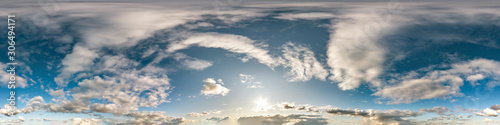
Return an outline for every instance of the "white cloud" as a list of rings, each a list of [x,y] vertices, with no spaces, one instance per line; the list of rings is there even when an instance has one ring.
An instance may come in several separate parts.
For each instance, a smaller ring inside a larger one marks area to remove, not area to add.
[[[274,18],[287,20],[291,20],[293,21],[302,19],[303,20],[309,20],[326,19],[330,19],[336,17],[335,15],[329,13],[315,12],[312,12],[308,13],[287,13],[281,14],[278,16],[274,17]]]
[[[277,109],[282,110],[286,110],[305,111],[313,113],[319,113],[323,114],[324,113],[329,114],[335,116],[345,116],[358,117],[363,118],[363,123],[357,123],[360,124],[414,124],[416,121],[410,118],[415,118],[423,115],[427,112],[434,112],[438,113],[453,112],[445,107],[436,107],[432,109],[421,109],[421,111],[401,110],[398,109],[378,110],[369,109],[365,110],[355,109],[351,109],[333,108],[329,105],[323,106],[316,106],[308,104],[304,104],[298,105],[292,102],[292,103],[287,102],[283,102],[276,105]],[[454,117],[453,115],[449,117]],[[336,121],[338,120],[333,120]]]
[[[186,8],[177,4],[173,5],[165,5],[143,4],[139,6],[136,4],[127,4],[123,3],[117,4],[104,4],[82,3],[78,4],[67,3],[63,6],[59,6],[58,10],[60,18],[67,20],[75,18],[83,18],[87,20],[73,21],[77,25],[82,26],[79,31],[83,41],[78,43],[73,47],[73,51],[65,57],[62,63],[61,73],[54,79],[58,85],[65,87],[74,73],[87,70],[92,66],[94,60],[98,57],[97,53],[103,48],[107,48],[115,50],[135,46],[141,41],[152,36],[156,32],[160,30],[169,30],[177,26],[185,24],[189,22],[204,19],[203,15],[212,15],[217,12],[221,14],[218,18],[227,23],[234,23],[243,20],[265,15],[258,10],[252,9],[228,10],[215,10],[202,8]],[[191,25],[190,28],[202,27],[207,26],[207,24],[202,24],[198,25]],[[203,63],[207,66],[205,62],[193,62],[194,63]],[[190,67],[200,69],[204,67]],[[188,65],[193,66],[194,64]]]
[[[331,28],[330,40],[327,49],[328,64],[332,69],[330,73],[333,75],[329,79],[339,82],[338,86],[343,90],[350,90],[358,88],[362,83],[367,82],[375,86],[380,86],[381,82],[378,77],[383,73],[383,64],[386,59],[387,50],[379,44],[379,39],[386,34],[394,29],[399,24],[391,20],[380,20],[382,16],[376,13],[358,12],[351,13],[353,14],[342,15],[339,22],[331,22],[334,24]]]
[[[5,71],[10,69],[8,65],[0,62],[0,68],[5,70],[1,70],[0,73],[0,78],[2,87],[7,87],[9,85],[10,77],[11,76],[9,72],[7,72]],[[17,73],[15,77],[15,86],[19,88],[24,88],[28,87],[27,80],[22,77],[19,76],[19,66],[16,66],[15,70],[17,71],[14,73]]]
[[[255,81],[254,82],[255,78],[253,75],[241,74],[240,75],[240,80],[242,84],[246,85],[246,88],[261,88],[265,87],[263,86],[261,81]]]
[[[199,117],[208,115],[213,114],[219,114],[223,111],[211,111],[209,112],[203,112],[199,113],[197,112],[193,112],[185,114],[186,115],[194,117]]]
[[[245,20],[249,20],[254,18],[257,17],[262,17],[267,15],[267,14],[262,12],[262,10],[254,9],[235,9],[231,10],[223,11],[218,11],[217,14],[217,18],[223,21],[224,23],[231,24]]]
[[[200,93],[207,96],[208,95],[220,95],[225,96],[229,93],[230,89],[227,88],[222,86],[221,84],[216,84],[218,83],[214,80],[215,79],[209,78],[206,79],[202,81],[206,84],[204,86],[203,84],[203,89],[199,92],[202,92]]]
[[[282,49],[283,55],[283,59],[281,60],[280,61],[283,66],[289,70],[287,73],[288,79],[288,81],[294,82],[299,81],[307,81],[313,78],[314,77],[321,80],[325,81],[327,76],[328,76],[328,72],[323,66],[315,57],[314,52],[313,52],[308,48],[301,45],[296,45],[293,43],[288,42],[282,46],[283,50]]]
[[[90,110],[103,113],[107,113],[120,114],[120,112],[115,112],[120,110],[117,109],[122,107],[120,107],[116,104],[103,104],[95,103],[90,106]]]
[[[181,53],[175,53],[173,58],[180,62],[181,64],[182,65],[187,68],[197,70],[203,70],[213,65],[212,62],[199,59],[193,58]]]
[[[488,118],[484,118],[483,121],[485,123],[490,123],[490,124],[495,122],[493,120]]]
[[[406,11],[401,11],[403,6],[398,2],[390,2],[393,6],[385,8],[385,6],[347,5],[351,7],[343,13],[338,14],[332,24],[329,44],[327,50],[328,64],[332,69],[330,79],[339,82],[339,87],[344,90],[349,90],[358,88],[362,83],[370,83],[373,87],[379,87],[384,86],[384,82],[379,79],[384,73],[384,69],[390,68],[394,60],[398,60],[404,58],[408,50],[398,50],[399,44],[411,45],[410,48],[414,45],[420,45],[417,47],[424,47],[420,44],[400,43],[397,40],[393,41],[385,41],[388,35],[402,37],[406,38],[405,34],[399,34],[399,30],[408,26],[433,25],[437,24],[466,25],[490,24],[491,20],[496,20],[496,18],[477,18],[484,14],[498,15],[488,7],[483,8],[471,7],[471,5],[455,4],[450,6],[446,6],[442,9],[424,10],[423,8],[434,7],[425,2],[421,3],[407,3],[404,7]],[[432,32],[436,36],[427,41],[447,41],[441,44],[450,44],[451,41],[462,41],[494,48],[499,48],[490,38],[482,39],[471,38],[460,36],[463,34],[445,33],[440,33]],[[450,16],[450,13],[457,13],[461,13],[455,16]],[[474,78],[480,79],[479,74]],[[421,43],[424,44],[436,44],[434,43]],[[361,7],[366,9],[355,9]],[[474,76],[469,79],[473,80]],[[478,6],[484,4],[476,4]]]
[[[89,109],[89,104],[85,102],[83,102],[79,100],[74,100],[70,101],[66,100],[62,100],[64,101],[58,102],[58,104],[49,103],[44,105],[44,109],[48,112],[52,112],[67,113],[82,113],[87,111],[91,109]]]
[[[281,110],[293,110],[300,111],[315,112],[317,113],[321,111],[319,110],[331,109],[331,107],[330,105],[322,106],[316,106],[308,104],[298,105],[297,105],[293,102],[282,102],[277,104],[276,107]]]
[[[186,115],[194,117],[199,117],[211,114],[207,112],[196,113],[198,112],[193,112],[191,113],[187,113]]]
[[[484,79],[486,77],[484,75],[480,74],[477,74],[469,76],[466,78],[467,81],[474,82],[478,80]]]
[[[58,99],[53,103],[44,104],[43,107],[49,112],[78,113],[83,113],[91,111],[106,113],[111,113],[117,115],[124,115],[134,111],[137,111],[139,107],[154,107],[164,102],[168,102],[167,97],[171,88],[168,77],[160,72],[165,72],[153,67],[145,67],[140,70],[132,70],[120,68],[116,68],[116,74],[108,74],[108,76],[95,76],[91,78],[82,80],[77,87],[71,89],[71,96],[73,100],[69,100],[64,96],[66,92],[61,91],[63,90],[50,91],[53,96],[58,97]],[[103,100],[103,104],[99,103],[90,103],[90,101],[95,99]]]
[[[136,69],[139,63],[120,55],[112,56],[106,55],[95,62],[92,72],[95,76],[88,75],[80,78],[84,79],[77,83],[77,86],[67,91],[62,89],[56,90],[49,90],[50,94],[55,97],[54,103],[45,104],[43,108],[50,112],[81,113],[92,111],[104,113],[111,113],[117,115],[123,115],[138,110],[139,107],[155,107],[164,102],[168,102],[167,97],[171,89],[169,79],[165,74],[166,72],[164,69],[152,66],[145,66],[140,69]],[[102,104],[100,103],[90,103],[90,100],[96,100],[94,99],[103,100]],[[67,96],[73,100],[68,100]],[[101,76],[98,74],[104,74]]]
[[[211,121],[220,122],[226,120],[230,119],[228,118],[230,117],[210,117],[212,118],[208,118],[205,120]]]
[[[135,119],[104,119],[103,121],[108,124],[153,124],[176,125],[184,123],[195,122],[197,121],[193,120],[189,120],[182,117],[171,117],[167,115],[165,115],[165,112],[144,111],[143,111],[139,111],[141,112],[134,112],[126,114],[125,116],[130,117]]]
[[[340,109],[336,108],[338,109],[330,109],[325,112],[334,115],[345,115],[355,117],[360,117],[365,118],[366,122],[370,124],[406,124],[404,123],[408,121],[404,119],[402,118],[409,117],[415,117],[419,116],[423,114],[422,112],[413,111],[405,110],[389,110],[385,111],[375,110],[361,110],[353,109],[355,110],[344,109]]]
[[[483,116],[494,116],[494,117],[498,116],[498,112],[497,111],[490,108],[487,108],[481,111],[483,112],[480,113],[476,113],[476,115]]]
[[[72,118],[71,120],[73,125],[100,125],[100,123],[98,123],[102,120],[98,119],[90,118],[86,119],[78,118]]]
[[[243,36],[229,34],[211,33],[194,33],[187,36],[184,40],[172,43],[168,46],[166,51],[169,53],[173,53],[179,50],[186,49],[192,46],[197,46],[209,48],[219,48],[224,49],[233,53],[246,54],[248,58],[252,59],[253,58],[257,59],[260,63],[264,64],[270,67],[274,67],[276,64],[275,60],[268,54],[268,50],[263,49],[262,47],[258,47],[255,41]]]
[[[460,84],[460,82],[457,84],[453,84],[449,86],[442,85],[440,80],[420,79],[414,79],[412,80],[404,81],[396,86],[388,87],[383,88],[385,89],[380,90],[373,94],[379,96],[383,98],[388,98],[392,99],[390,103],[393,104],[406,103],[410,103],[414,102],[418,100],[426,99],[430,99],[440,97],[451,95],[457,96],[461,94],[458,87],[464,84]],[[460,81],[462,79],[456,78]]]
[[[490,108],[494,110],[496,110],[500,111],[500,105],[492,105]]]
[[[316,115],[296,114],[284,115],[276,114],[278,115],[260,116],[252,116],[240,117],[237,122],[241,125],[265,125],[269,124],[288,125],[303,125],[307,124],[316,125],[327,125],[328,123],[327,119],[320,115]]]
[[[44,109],[45,107],[45,99],[44,101],[43,97],[39,96],[36,96],[34,97],[28,101],[28,102],[25,107],[26,108],[22,108],[21,111],[25,113],[30,113],[34,111],[39,111],[40,109]]]
[[[435,107],[434,107],[430,109],[420,109],[420,111],[423,111],[428,112],[435,113],[439,115],[446,115],[444,114],[451,111],[450,109],[446,107],[441,107],[437,106]]]
[[[64,87],[68,84],[68,79],[75,73],[82,71],[89,70],[94,61],[98,56],[98,54],[94,51],[93,51],[88,48],[78,45],[77,45],[73,47],[73,52],[70,54],[66,55],[66,56],[62,61],[63,68],[60,69],[61,73],[55,78],[54,79],[57,85]]]
[[[135,67],[139,65],[139,62],[134,61],[129,59],[123,55],[105,55],[98,59],[98,61],[94,66],[93,71],[94,73],[109,72],[118,73],[125,69],[132,67]]]
[[[385,86],[372,95],[379,96],[384,99],[390,99],[392,104],[409,103],[424,99],[441,98],[447,98],[453,96],[459,96],[463,95],[460,88],[464,85],[464,78],[477,77],[477,74],[482,74],[483,77],[492,79],[485,85],[489,88],[497,86],[500,80],[500,62],[486,59],[473,59],[475,60],[466,61],[449,65],[449,69],[445,70],[438,70],[430,71],[420,77],[413,72],[409,72],[407,76],[403,76],[397,79],[398,83],[395,85],[389,86]]]

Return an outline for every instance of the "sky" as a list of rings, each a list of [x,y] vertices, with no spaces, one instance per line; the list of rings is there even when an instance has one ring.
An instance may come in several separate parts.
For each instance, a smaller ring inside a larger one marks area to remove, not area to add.
[[[8,88],[10,75],[8,70],[11,62],[7,56],[0,57],[0,91],[1,98],[0,123],[42,124],[69,125],[73,124],[108,125],[146,124],[187,125],[359,125],[471,124],[479,125],[500,124],[500,100],[495,96],[500,94],[500,35],[500,3],[495,1],[470,2],[454,1],[427,2],[398,0],[384,1],[260,1],[238,0],[186,1],[82,1],[62,0],[34,2],[36,1],[2,1],[0,6],[1,20],[7,20],[7,15],[15,15],[15,37],[16,89]],[[1,21],[0,38],[8,40],[8,21]],[[12,89],[15,93],[17,110],[9,110],[8,99]],[[8,53],[8,43],[4,42],[0,47],[0,53]]]

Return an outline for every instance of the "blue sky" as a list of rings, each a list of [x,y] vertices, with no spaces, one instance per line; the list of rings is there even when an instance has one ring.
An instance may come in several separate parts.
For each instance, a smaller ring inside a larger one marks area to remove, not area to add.
[[[46,124],[81,124],[85,122],[96,124],[195,124],[249,125],[274,123],[279,124],[496,124],[500,123],[497,116],[500,111],[500,100],[494,98],[500,93],[497,89],[500,84],[500,32],[497,2],[468,3],[464,2],[419,2],[397,1],[367,2],[287,2],[218,1],[208,2],[151,1],[143,3],[110,1],[104,2],[76,1],[60,1],[56,3],[17,2],[8,4],[17,8],[0,7],[2,15],[16,14],[16,48],[18,67],[17,116],[0,116],[1,123]],[[8,98],[8,73],[1,70],[2,95]],[[0,67],[7,69],[8,58],[1,58]],[[3,21],[0,26],[6,29],[7,24]],[[1,112],[7,114],[6,107],[2,107]],[[6,48],[8,44],[1,44],[0,48]],[[0,30],[0,34],[6,34],[6,30]],[[1,103],[7,104],[7,100],[0,100]],[[0,37],[7,40],[6,35]]]

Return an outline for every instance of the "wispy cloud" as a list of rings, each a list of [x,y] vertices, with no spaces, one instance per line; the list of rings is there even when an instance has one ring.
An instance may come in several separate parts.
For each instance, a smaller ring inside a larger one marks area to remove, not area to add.
[[[410,75],[401,77],[400,84],[389,86],[384,87],[380,90],[373,94],[383,98],[390,99],[390,103],[396,104],[403,103],[411,103],[419,100],[437,98],[444,98],[452,96],[459,96],[463,95],[461,92],[461,88],[464,84],[464,79],[479,74],[483,75],[489,78],[493,81],[500,81],[500,62],[492,60],[484,59],[473,59],[475,60],[466,61],[453,64],[449,65],[449,69],[445,70],[438,70],[430,71],[420,77],[418,76]],[[485,85],[491,88],[497,86],[494,82],[489,82]]]
[[[281,14],[278,16],[277,16],[273,18],[288,20],[293,20],[291,21],[298,20],[309,20],[326,19],[330,19],[336,17],[336,16],[330,13],[312,12],[308,13],[289,13]]]
[[[282,46],[283,50],[282,49],[283,55],[280,61],[283,66],[288,70],[287,74],[288,78],[288,81],[294,82],[301,81],[307,81],[313,78],[313,77],[325,81],[329,73],[323,66],[315,57],[315,55],[313,51],[306,47],[301,45],[297,45],[293,43],[288,42]]]

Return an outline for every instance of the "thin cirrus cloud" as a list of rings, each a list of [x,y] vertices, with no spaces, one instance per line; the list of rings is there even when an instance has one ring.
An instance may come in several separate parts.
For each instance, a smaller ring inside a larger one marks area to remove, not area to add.
[[[246,85],[246,88],[264,88],[264,86],[263,86],[261,81],[257,81],[254,79],[256,79],[254,75],[241,74],[239,75],[240,77],[240,82],[245,85]]]
[[[192,46],[197,46],[211,48],[221,48],[231,52],[245,54],[247,59],[255,59],[259,62],[273,68],[277,66],[282,66],[288,69],[287,77],[289,81],[295,82],[298,81],[307,81],[313,78],[313,77],[324,81],[327,75],[328,77],[328,72],[320,62],[315,58],[315,54],[309,48],[292,43],[287,43],[283,45],[282,50],[283,55],[282,55],[277,59],[269,54],[269,50],[258,46],[259,44],[255,41],[243,36],[229,34],[211,33],[192,33],[194,34],[179,37],[187,37],[180,41],[171,43],[166,51],[169,53],[173,53],[183,49],[186,49]]]
[[[276,114],[278,115],[260,116],[250,116],[242,117],[238,118],[238,123],[241,125],[247,125],[268,124],[288,124],[297,125],[306,124],[323,125],[327,125],[328,123],[327,119],[320,115],[316,115],[296,114],[284,115]]]
[[[192,46],[197,46],[211,48],[221,48],[234,53],[245,54],[248,58],[253,59],[257,59],[261,63],[273,68],[276,64],[274,59],[268,54],[268,50],[262,48],[255,45],[257,42],[246,37],[238,35],[227,34],[213,33],[195,33],[187,37],[186,35],[184,40],[176,42],[171,43],[166,51],[172,53],[184,49],[186,49]]]

